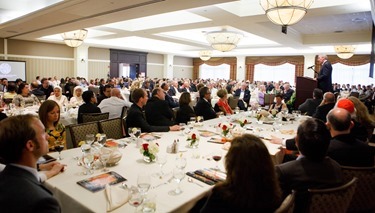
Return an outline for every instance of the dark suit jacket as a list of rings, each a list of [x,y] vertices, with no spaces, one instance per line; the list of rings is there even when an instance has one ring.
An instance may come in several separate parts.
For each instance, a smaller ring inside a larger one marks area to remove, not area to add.
[[[110,98],[108,97],[103,94],[104,95],[99,95],[97,98],[97,104],[98,106],[101,102],[102,101],[105,99]],[[130,100],[130,95],[129,98]]]
[[[329,104],[325,104],[321,106],[318,106],[315,113],[312,117],[317,118],[325,122],[326,122],[326,117],[329,111],[334,108],[335,104],[336,103],[327,103]]]
[[[178,110],[177,112],[176,119],[176,123],[188,123],[186,122],[190,121],[190,117],[194,117],[196,116],[193,109],[188,105],[181,105]]]
[[[193,89],[189,88],[188,87],[189,91],[187,91],[187,88],[183,87],[185,88],[180,88],[180,93],[187,92],[192,92],[192,90]]]
[[[324,92],[322,93],[328,92],[332,92],[333,88],[332,87],[332,66],[330,62],[328,61],[326,61],[322,66],[318,76],[317,78],[318,84],[318,88],[322,90]]]
[[[179,106],[179,105],[167,92],[163,92],[165,93],[165,100],[170,108],[174,108]]]
[[[285,103],[287,103],[291,98],[294,92],[294,90],[292,89],[290,89],[285,92],[284,90],[283,98]]]
[[[176,96],[176,89],[172,86],[170,86],[168,93],[170,96]]]
[[[167,102],[158,98],[154,96],[150,99],[148,101],[145,107],[146,118],[147,122],[151,125],[160,126],[171,126],[175,123],[172,121],[173,117],[173,113],[169,106]]]
[[[357,139],[350,134],[342,134],[344,135],[339,135],[332,138],[329,147],[327,155],[334,160],[338,162],[341,166],[364,167],[370,167],[374,166],[374,147],[369,146],[364,142]]]
[[[82,117],[82,113],[101,113],[101,112],[100,108],[95,105],[91,103],[85,103],[81,105],[78,110],[78,117],[77,121],[79,124],[83,122]]]
[[[328,157],[326,157],[323,161],[317,162],[312,161],[304,157],[300,159],[281,164],[276,166],[276,172],[278,176],[279,181],[284,197],[291,193],[291,190],[297,190],[295,205],[296,204],[294,212],[306,212],[305,210],[307,203],[307,189],[312,188],[326,188],[335,187],[341,185],[343,182],[342,174],[340,165],[336,162]]]
[[[136,104],[132,104],[127,113],[126,122],[126,126],[127,128],[132,127],[137,127],[141,128],[141,131],[144,132],[168,132],[169,130],[169,126],[151,126],[146,120],[143,113],[141,108]]]
[[[0,174],[0,202],[1,212],[5,213],[16,212],[33,212],[38,213],[47,212],[45,213],[61,212],[60,206],[57,201],[52,195],[52,193],[41,184],[31,172],[15,166],[7,165],[4,170]]]
[[[317,107],[319,106],[322,101],[321,99],[314,99],[308,98],[310,99],[306,99],[306,101],[298,107],[299,108],[297,109],[301,111],[301,113],[306,113],[306,115],[312,116],[315,112]]]
[[[203,116],[204,120],[209,120],[215,118],[216,118],[216,113],[212,107],[211,103],[202,98],[200,98],[195,107],[195,111],[197,116]]]
[[[247,88],[244,92],[244,96],[242,101],[238,101],[238,103],[237,104],[240,109],[241,110],[245,110],[246,112],[247,108],[243,102],[246,102],[247,105],[249,105],[249,103],[251,96],[250,92]],[[241,89],[237,89],[234,94],[234,96],[235,96],[239,97],[241,93]]]

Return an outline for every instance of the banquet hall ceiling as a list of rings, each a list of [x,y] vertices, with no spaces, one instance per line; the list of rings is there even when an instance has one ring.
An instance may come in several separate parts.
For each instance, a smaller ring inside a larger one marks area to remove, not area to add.
[[[325,53],[333,53],[333,45],[346,44],[352,44],[357,46],[356,53],[369,54],[372,28],[373,24],[371,13],[370,0],[315,0],[305,17],[299,23],[288,27],[288,34],[281,33],[281,27],[270,22],[259,4],[259,0],[242,0],[238,1],[226,0],[126,0],[68,0],[62,1],[54,0],[55,4],[4,23],[0,24],[0,38],[63,43],[59,34],[65,32],[84,28],[88,30],[88,36],[84,43],[88,46],[140,51],[191,57],[197,57],[200,50],[212,49],[205,38],[205,33],[225,29],[242,33],[244,37],[233,51],[223,53],[218,51],[213,52],[214,56],[228,56],[296,55]],[[20,0],[0,0],[0,14],[14,10],[19,11],[36,1]]]

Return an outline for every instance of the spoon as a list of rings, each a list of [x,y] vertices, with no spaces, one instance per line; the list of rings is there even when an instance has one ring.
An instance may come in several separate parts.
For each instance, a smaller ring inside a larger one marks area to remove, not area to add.
[[[194,183],[199,186],[201,187],[205,187],[204,186],[196,182],[191,178],[189,176],[188,181],[188,182],[193,183]]]

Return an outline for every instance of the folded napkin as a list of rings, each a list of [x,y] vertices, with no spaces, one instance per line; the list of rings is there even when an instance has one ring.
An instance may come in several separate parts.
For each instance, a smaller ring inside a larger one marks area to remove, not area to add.
[[[108,212],[112,211],[120,207],[129,201],[130,197],[130,194],[128,189],[121,188],[117,186],[112,186],[107,184],[105,190],[104,190],[106,197],[107,203],[106,207],[107,211]]]

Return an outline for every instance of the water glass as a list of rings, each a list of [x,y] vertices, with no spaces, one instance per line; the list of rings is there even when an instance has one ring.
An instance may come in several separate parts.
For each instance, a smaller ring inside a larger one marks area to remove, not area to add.
[[[86,144],[87,144],[91,146],[94,141],[95,141],[95,137],[94,134],[87,134],[85,137]]]
[[[151,179],[150,175],[146,174],[139,174],[137,178],[137,185],[142,195],[143,193],[143,195],[147,194],[148,191],[151,185]]]
[[[176,189],[173,190],[168,192],[169,195],[178,195],[182,193],[183,192],[180,187],[180,183],[185,176],[185,174],[184,169],[178,168],[174,168],[173,172],[173,176],[177,183],[177,185]]]
[[[139,191],[138,189],[131,189],[130,191],[130,195],[129,204],[134,207],[135,207],[135,212],[137,212],[137,210],[138,206],[142,204],[143,200],[143,196]]]
[[[112,150],[104,147],[102,148],[101,148],[100,152],[99,159],[103,166],[103,170],[101,171],[105,172],[109,170],[108,169],[107,170],[106,165],[108,161],[109,160],[112,153]]]
[[[164,174],[163,171],[163,167],[166,163],[167,161],[167,157],[164,155],[157,155],[156,162],[159,165],[160,169],[160,173],[157,175],[161,178],[163,178]]]
[[[148,195],[143,201],[143,207],[142,212],[147,213],[152,213],[156,211],[156,195]]]
[[[187,159],[184,157],[177,157],[175,161],[176,165],[176,168],[184,169],[186,167],[187,163]]]
[[[93,172],[91,168],[94,162],[94,154],[92,152],[88,151],[86,152],[84,152],[82,158],[82,162],[86,169],[87,169],[86,172],[83,173],[86,175],[93,174]]]

